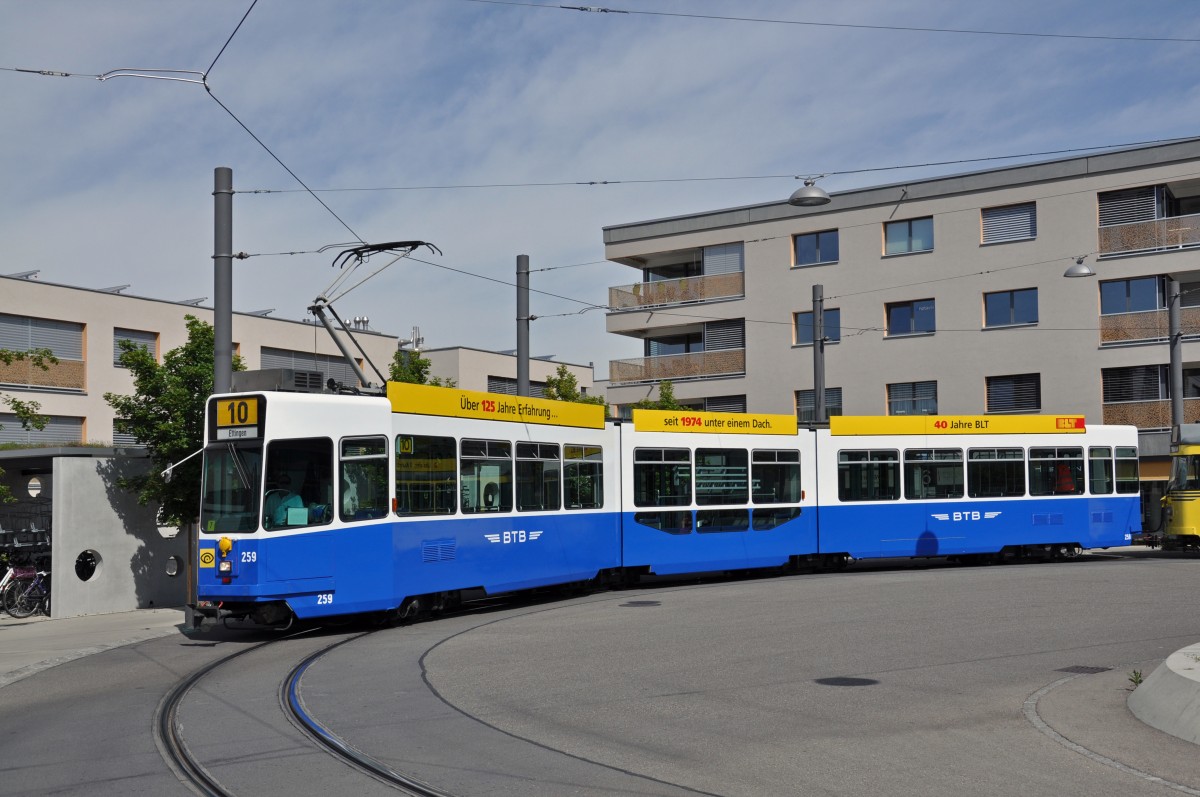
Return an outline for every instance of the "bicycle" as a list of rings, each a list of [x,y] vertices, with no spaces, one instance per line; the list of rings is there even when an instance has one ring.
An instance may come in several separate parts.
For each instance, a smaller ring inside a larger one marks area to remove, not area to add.
[[[18,592],[24,589],[24,584],[33,580],[36,575],[36,568],[31,566],[11,564],[0,581],[0,611],[6,611]]]
[[[50,613],[50,592],[49,571],[38,570],[33,578],[24,589],[14,589],[10,587],[6,597],[12,596],[15,591],[12,602],[5,607],[11,616],[18,619],[26,618],[39,611],[47,615]],[[16,584],[26,584],[22,580]]]

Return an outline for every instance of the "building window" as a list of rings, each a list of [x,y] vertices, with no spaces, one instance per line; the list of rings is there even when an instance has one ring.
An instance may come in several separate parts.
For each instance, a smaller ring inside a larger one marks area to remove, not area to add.
[[[1112,403],[1166,400],[1170,398],[1168,365],[1150,365],[1116,368],[1106,368],[1101,370],[1103,403]],[[1183,376],[1183,398],[1200,398],[1200,369],[1184,369]]]
[[[937,381],[923,381],[921,382],[887,384],[887,415],[929,415],[937,413]]]
[[[934,249],[933,226],[932,216],[884,223],[884,230],[885,245],[884,250],[884,255],[892,255],[926,251]]]
[[[1033,239],[1037,236],[1036,203],[1031,202],[1020,204],[981,209],[981,243],[986,244]]]
[[[43,429],[25,429],[16,415],[9,413],[0,413],[0,443],[12,443],[24,445],[55,445],[80,443],[84,441],[84,417],[48,416],[48,422]]]
[[[121,341],[128,341],[135,346],[146,349],[149,354],[157,360],[157,351],[158,333],[152,332],[115,328],[114,333],[113,356],[113,365],[117,367],[125,367],[120,363],[120,358],[123,353],[121,346]]]
[[[1040,410],[1040,374],[1021,374],[1013,375],[986,377],[986,412],[1036,412]]]
[[[645,344],[645,356],[652,357],[699,352],[704,350],[704,334],[700,332],[691,334],[668,336],[655,339],[646,339]]]
[[[824,231],[797,235],[794,240],[795,266],[803,266],[827,263],[833,263],[839,261],[839,239],[837,230]]]
[[[1101,300],[1101,315],[1109,315],[1122,313],[1155,311],[1165,307],[1163,281],[1158,275],[1136,278],[1100,282]]]
[[[794,345],[809,345],[813,343],[813,315],[811,311],[794,313]],[[823,310],[824,336],[826,342],[835,342],[840,341],[840,309],[827,309]]]
[[[1098,218],[1100,227],[1149,221],[1173,215],[1168,211],[1169,195],[1163,186],[1144,186],[1140,187],[1098,193]]]
[[[815,390],[810,389],[794,391],[797,418],[799,422],[809,423],[815,421]],[[843,415],[842,388],[825,388],[826,417]]]
[[[83,361],[83,337],[84,325],[78,323],[11,315],[0,313],[0,348],[18,352],[24,352],[35,349],[48,349],[60,360]]]
[[[509,395],[517,395],[517,380],[513,378],[489,375],[487,379],[487,392]],[[530,397],[543,398],[545,389],[547,383],[530,380]]]
[[[1025,289],[984,294],[985,308],[985,328],[1031,324],[1038,323],[1038,297],[1036,288]]]
[[[721,245],[704,247],[702,252],[703,268],[703,274],[707,275],[731,273],[739,273],[744,271],[744,244],[740,242]]]
[[[747,411],[746,396],[744,395],[735,395],[711,397],[706,397],[703,401],[703,410],[710,412],[741,412],[743,413]]]
[[[910,302],[892,303],[886,305],[887,327],[887,337],[908,335],[933,333],[935,329],[935,303],[933,299],[924,299]]]

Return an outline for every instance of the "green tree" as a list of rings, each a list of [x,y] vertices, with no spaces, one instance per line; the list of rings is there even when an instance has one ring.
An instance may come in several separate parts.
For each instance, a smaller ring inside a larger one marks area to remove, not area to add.
[[[676,410],[686,409],[674,398],[673,385],[670,380],[664,380],[659,383],[658,399],[643,398],[630,406],[635,409]]]
[[[599,405],[607,407],[607,403],[604,397],[584,395],[579,388],[577,378],[568,369],[566,365],[561,364],[557,367],[555,375],[547,377],[543,395],[547,399]]]
[[[26,401],[7,394],[0,394],[0,403],[11,411],[24,429],[44,429],[49,419],[40,413],[40,404],[35,401]],[[28,361],[42,370],[48,370],[49,366],[59,362],[49,349],[34,349],[23,352],[0,348],[0,363],[9,367],[15,362]],[[0,482],[0,503],[10,503],[16,500],[12,495],[10,489],[4,484]],[[5,472],[0,468],[0,477]]]
[[[197,520],[201,486],[201,459],[196,457],[176,467],[170,480],[162,478],[162,471],[202,448],[206,401],[213,389],[214,367],[214,331],[212,326],[188,314],[185,319],[189,338],[185,344],[166,353],[160,365],[146,348],[131,341],[120,341],[120,363],[132,372],[135,395],[105,394],[105,400],[116,412],[114,431],[129,434],[147,447],[152,464],[150,472],[139,476],[120,479],[119,486],[136,492],[140,505],[158,504],[160,523],[181,526]],[[240,357],[234,356],[233,370],[244,370]]]
[[[403,350],[397,350],[389,367],[389,381],[417,384],[427,384],[436,386],[455,387],[455,380],[438,377],[429,378],[429,372],[432,361],[421,356],[419,351]]]

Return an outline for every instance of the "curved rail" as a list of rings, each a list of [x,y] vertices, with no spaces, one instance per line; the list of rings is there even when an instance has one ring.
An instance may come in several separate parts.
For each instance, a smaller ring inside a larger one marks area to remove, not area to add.
[[[196,671],[181,681],[163,698],[157,709],[154,724],[155,741],[164,759],[180,780],[206,797],[234,797],[200,763],[191,753],[183,739],[176,718],[178,707],[193,687],[210,672],[239,657],[279,640],[268,640],[216,660]]]
[[[298,728],[335,755],[351,765],[394,787],[415,797],[454,797],[449,794],[395,770],[354,748],[321,724],[305,709],[299,690],[301,680],[308,667],[336,648],[374,632],[368,631],[330,644],[305,658],[291,671],[280,687],[280,702]]]

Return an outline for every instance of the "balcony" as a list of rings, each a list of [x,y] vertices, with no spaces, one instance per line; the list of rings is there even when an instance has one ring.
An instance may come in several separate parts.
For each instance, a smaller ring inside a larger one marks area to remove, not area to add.
[[[1155,220],[1099,227],[1099,256],[1174,250],[1200,246],[1200,214],[1170,217]]]
[[[1171,429],[1171,414],[1170,399],[1151,401],[1134,401],[1103,404],[1103,423],[1115,425],[1133,425],[1141,429]],[[1183,404],[1184,423],[1200,423],[1200,399],[1184,399]]]
[[[27,388],[35,390],[82,392],[86,385],[86,364],[82,361],[61,359],[56,363],[48,363],[45,371],[28,359],[15,361],[8,365],[0,364],[0,383],[6,386]]]
[[[668,380],[675,381],[714,377],[745,375],[745,348],[713,350],[681,354],[610,361],[609,372],[611,385]]]
[[[613,311],[745,297],[744,272],[735,272],[640,283],[609,288],[609,308]]]
[[[1167,341],[1168,336],[1168,310],[1162,310],[1100,316],[1101,346],[1118,345],[1135,342]],[[1180,330],[1186,340],[1200,337],[1200,307],[1182,307],[1180,313]]]

